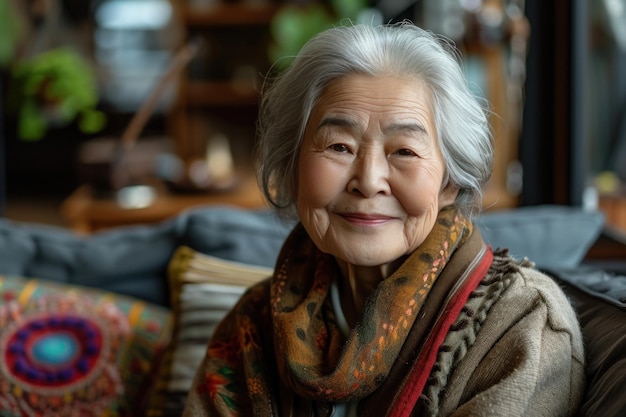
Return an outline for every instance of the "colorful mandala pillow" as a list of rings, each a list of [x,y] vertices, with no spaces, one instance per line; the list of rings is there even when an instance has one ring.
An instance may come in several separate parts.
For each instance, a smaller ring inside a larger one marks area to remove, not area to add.
[[[137,416],[143,413],[157,363],[170,340],[172,328],[171,314],[167,309],[124,296],[89,288],[39,280],[0,276],[0,415],[21,416],[111,416]]]
[[[169,274],[171,301],[174,318],[174,333],[172,341],[162,361],[154,396],[150,399],[147,415],[151,417],[176,417],[181,416],[187,394],[192,385],[194,376],[204,357],[207,345],[216,326],[234,305],[247,287],[272,274],[272,268],[251,265],[230,261],[200,253],[182,245],[174,254],[169,264]]]

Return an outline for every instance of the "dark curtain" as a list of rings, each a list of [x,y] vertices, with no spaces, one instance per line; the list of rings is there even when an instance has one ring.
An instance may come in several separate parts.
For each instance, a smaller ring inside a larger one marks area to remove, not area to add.
[[[524,185],[521,197],[521,205],[555,204],[581,205],[585,178],[584,146],[585,118],[582,112],[584,101],[584,64],[587,51],[586,0],[567,0],[551,2],[540,0],[526,0],[526,13],[531,29],[527,60],[527,75],[525,91],[524,120],[522,135],[519,147],[519,155],[524,171]]]

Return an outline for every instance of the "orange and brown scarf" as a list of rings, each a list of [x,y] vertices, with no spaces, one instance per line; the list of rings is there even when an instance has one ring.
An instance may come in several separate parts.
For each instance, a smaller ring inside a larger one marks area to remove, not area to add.
[[[415,362],[420,348],[439,315],[439,310],[458,277],[484,244],[470,222],[453,207],[441,211],[431,233],[419,248],[389,277],[380,283],[368,300],[361,320],[346,339],[337,325],[329,295],[330,285],[339,273],[332,257],[317,250],[301,225],[296,227],[284,244],[272,279],[251,289],[218,328],[210,345],[204,365],[205,381],[197,386],[209,408],[221,415],[235,416],[252,415],[264,416],[281,415],[288,410],[290,415],[310,415],[309,408],[330,403],[360,400],[365,403],[382,395],[393,398],[400,387],[389,387],[390,374],[401,386],[407,369],[398,369],[398,361]],[[451,268],[445,283],[438,283],[452,256],[474,234],[475,242],[458,265]],[[432,304],[431,293],[438,293]]]

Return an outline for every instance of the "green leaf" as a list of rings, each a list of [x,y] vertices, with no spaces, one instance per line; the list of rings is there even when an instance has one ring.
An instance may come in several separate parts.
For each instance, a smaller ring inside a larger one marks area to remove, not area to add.
[[[272,61],[276,61],[281,68],[284,68],[291,62],[282,58],[295,56],[306,42],[316,34],[332,26],[334,20],[322,5],[318,4],[313,4],[306,6],[284,6],[273,18],[270,28],[274,42],[270,47],[268,52]]]
[[[233,369],[229,367],[225,366],[218,368],[218,373],[226,377],[230,377],[234,375],[235,375],[235,373]]]
[[[19,117],[18,133],[20,138],[27,141],[36,141],[42,138],[46,130],[46,122],[34,105],[27,102]]]
[[[35,56],[14,66],[12,73],[12,90],[10,103],[20,117],[20,138],[30,140],[41,138],[49,127],[67,124],[77,119],[79,129],[85,133],[94,133],[102,129],[107,121],[104,115],[96,109],[99,97],[99,93],[92,67],[75,51],[66,47],[60,47]]]
[[[238,408],[236,404],[233,399],[222,393],[219,393],[219,395],[222,399],[227,405],[227,406],[233,410],[237,410]]]
[[[356,21],[358,17],[360,12],[368,6],[367,1],[365,0],[330,0],[336,15],[339,19],[343,19],[347,18],[353,20],[351,21]]]
[[[97,133],[103,129],[106,123],[106,117],[104,113],[100,111],[92,110],[83,110],[79,122],[79,129],[83,132],[89,134]]]

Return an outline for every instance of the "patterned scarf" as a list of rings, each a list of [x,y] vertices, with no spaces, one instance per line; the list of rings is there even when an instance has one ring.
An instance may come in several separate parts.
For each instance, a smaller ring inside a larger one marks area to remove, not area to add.
[[[271,286],[271,303],[276,359],[282,382],[300,396],[318,401],[336,402],[358,400],[372,393],[386,378],[433,285],[453,253],[472,233],[472,224],[453,207],[441,211],[432,231],[416,251],[389,277],[380,283],[368,300],[361,320],[345,340],[336,322],[328,294],[333,277],[337,274],[332,257],[317,251],[301,226],[295,229],[284,245]]]

